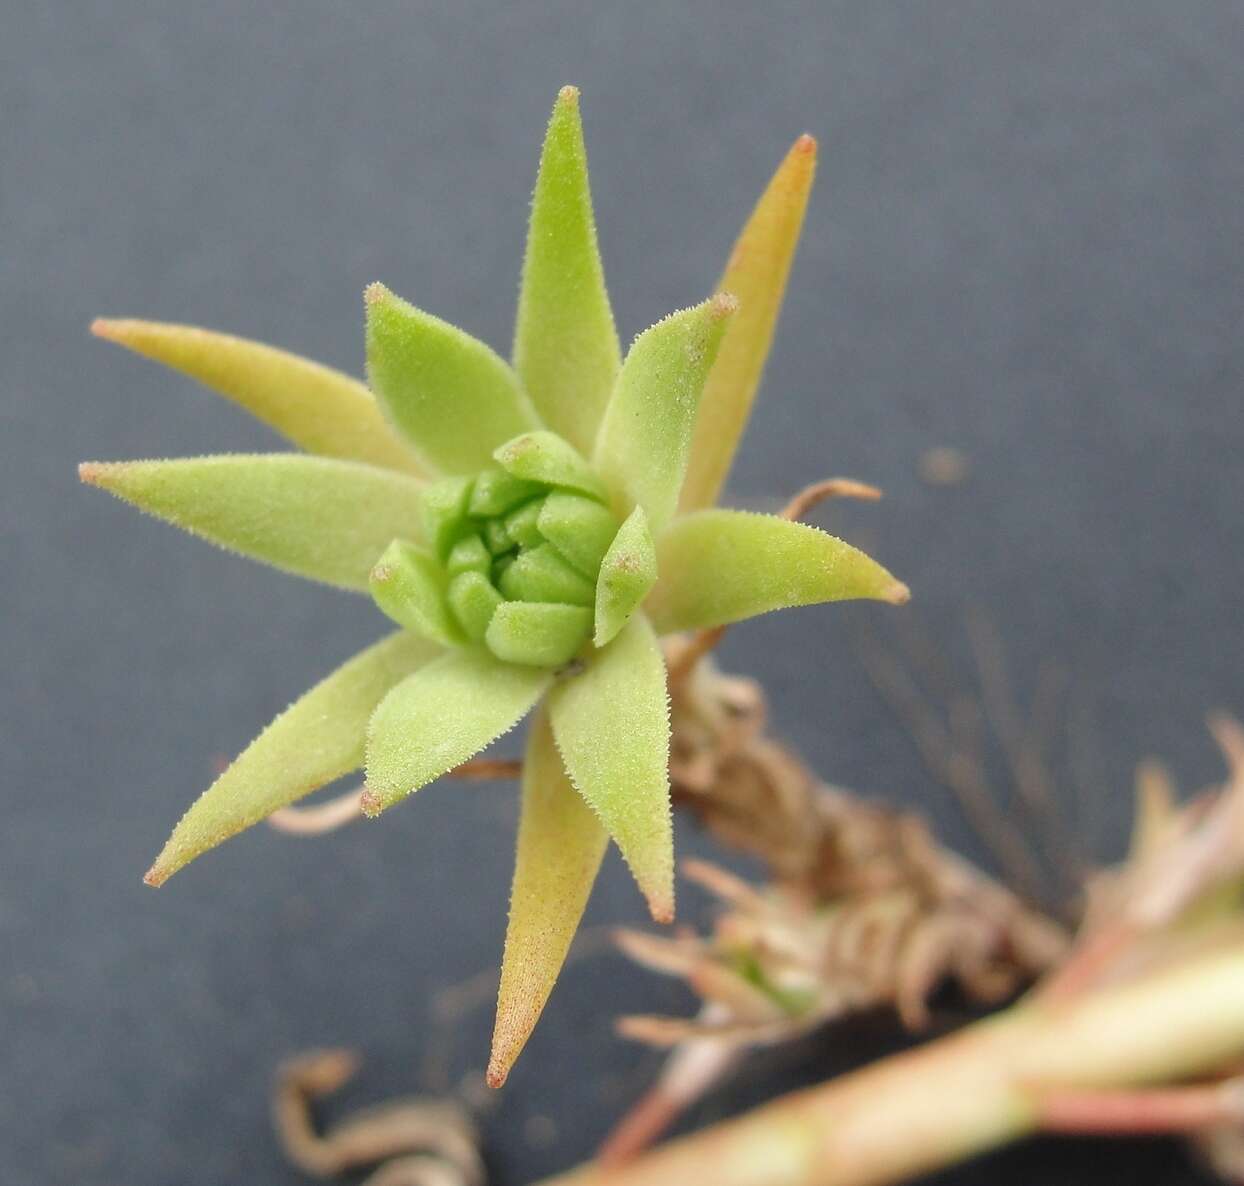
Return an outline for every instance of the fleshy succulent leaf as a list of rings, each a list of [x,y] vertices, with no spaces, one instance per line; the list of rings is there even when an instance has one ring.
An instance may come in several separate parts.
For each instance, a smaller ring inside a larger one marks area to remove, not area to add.
[[[533,200],[517,315],[513,358],[517,370],[544,422],[584,452],[590,450],[619,366],[619,346],[598,249],[576,88],[566,86],[558,96],[545,140]]]
[[[572,493],[554,491],[544,501],[537,524],[541,535],[558,549],[560,553],[583,574],[593,578],[618,529],[618,521],[609,510],[595,501]]]
[[[604,499],[606,492],[600,480],[586,461],[566,440],[554,433],[544,430],[524,434],[505,443],[495,451],[494,457],[504,470],[515,477]]]
[[[812,526],[774,516],[714,509],[678,517],[657,542],[659,579],[644,608],[660,633],[726,624],[782,608],[851,599],[876,599],[898,604],[908,600],[909,590],[883,567],[856,548]]]
[[[595,594],[595,645],[602,648],[618,634],[644,599],[658,578],[657,557],[643,508],[638,505],[620,528],[601,563]]]
[[[544,543],[520,553],[507,568],[500,581],[500,590],[508,599],[562,603],[571,605],[588,606],[593,605],[594,593],[592,583],[572,566],[549,544]]]
[[[371,388],[385,411],[410,442],[420,459],[431,469],[453,474],[473,473],[488,465],[492,451],[503,442],[538,425],[538,420],[511,367],[487,346],[454,326],[405,302],[378,283],[366,290],[367,326],[367,368]]]
[[[582,606],[549,602],[504,601],[497,608],[491,619],[485,636],[488,647],[495,655],[511,664],[544,668],[556,667],[569,662],[585,643],[591,632],[592,614],[590,609]]]
[[[595,466],[615,495],[617,509],[627,515],[636,504],[644,507],[652,532],[659,533],[676,510],[701,392],[728,320],[738,305],[730,294],[720,293],[700,305],[672,314],[639,335],[625,358],[596,443]]]
[[[387,422],[365,384],[348,375],[305,358],[261,343],[192,326],[128,319],[96,319],[91,328],[94,334],[185,374],[237,404],[296,445],[310,453],[367,463],[418,475],[424,472],[413,452]]]
[[[571,780],[617,844],[657,921],[672,921],[674,909],[672,832],[668,772],[670,733],[665,664],[653,630],[642,614],[636,614],[610,645],[594,653],[580,673],[564,677],[549,693],[549,709],[556,741]]]
[[[746,425],[771,344],[815,172],[817,142],[807,134],[798,139],[774,175],[738,238],[718,287],[737,296],[741,309],[728,327],[702,395],[679,505],[684,512],[715,504]]]
[[[491,1055],[486,1076],[490,1086],[501,1086],[535,1026],[557,978],[586,905],[607,844],[607,833],[570,783],[553,739],[546,713],[540,709],[533,720],[525,754],[517,850]]]
[[[463,635],[450,615],[446,599],[446,572],[430,553],[403,540],[394,540],[381,556],[370,574],[370,592],[378,607],[397,624],[446,647],[463,643]]]
[[[421,484],[411,477],[361,463],[293,454],[224,455],[185,459],[82,464],[79,469],[81,479],[209,541],[294,574],[341,587],[366,591],[372,566],[391,539],[419,533]]]
[[[503,598],[485,574],[477,571],[466,571],[456,576],[450,583],[447,596],[449,605],[455,619],[472,642],[480,643],[484,641],[488,627],[497,610],[503,602]]]
[[[551,678],[545,671],[503,663],[481,649],[447,652],[394,687],[377,707],[367,728],[365,814],[376,815],[476,754],[520,721],[544,692]]]
[[[158,886],[196,857],[281,808],[362,765],[367,721],[377,705],[395,684],[441,653],[440,647],[401,631],[359,653],[302,696],[273,721],[186,812],[145,878],[148,884]]]

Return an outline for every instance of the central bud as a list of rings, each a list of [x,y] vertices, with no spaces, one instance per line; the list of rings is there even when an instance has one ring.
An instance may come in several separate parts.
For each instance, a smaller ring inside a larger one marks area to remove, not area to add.
[[[593,470],[565,440],[550,432],[539,430],[516,438],[494,452],[495,463],[474,476],[447,477],[426,487],[422,495],[426,548],[395,539],[372,571],[371,592],[379,607],[403,626],[448,645],[482,645],[503,661],[552,668],[570,661],[592,637],[601,646],[616,634],[655,580],[655,561],[642,512],[637,510],[623,526],[608,505],[607,492]]]

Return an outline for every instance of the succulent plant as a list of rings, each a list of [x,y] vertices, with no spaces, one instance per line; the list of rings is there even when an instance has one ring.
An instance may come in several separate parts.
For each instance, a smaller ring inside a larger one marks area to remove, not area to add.
[[[401,629],[347,661],[276,718],[185,814],[145,878],[154,886],[221,841],[361,765],[366,769],[365,812],[375,815],[474,756],[534,709],[523,766],[517,853],[489,1081],[501,1083],[545,1007],[610,838],[617,844],[657,921],[673,919],[674,903],[668,768],[670,733],[662,634],[723,625],[779,608],[851,598],[905,601],[908,590],[865,554],[815,528],[778,517],[714,508],[762,371],[813,176],[816,144],[804,136],[792,147],[743,231],[716,296],[655,323],[621,356],[599,258],[576,90],[566,87],[557,99],[539,162],[511,365],[480,341],[372,284],[365,293],[368,384],[272,347],[191,327],[127,320],[97,321],[93,332],[192,376],[258,416],[304,452],[83,464],[82,479],[210,541],[301,576],[366,593]]]

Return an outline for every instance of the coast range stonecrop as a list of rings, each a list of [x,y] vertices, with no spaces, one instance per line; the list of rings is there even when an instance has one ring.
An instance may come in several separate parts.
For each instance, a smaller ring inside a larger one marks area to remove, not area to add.
[[[196,378],[259,417],[303,452],[82,465],[81,478],[216,544],[307,578],[366,593],[401,629],[347,661],[276,718],[184,815],[145,879],[155,886],[214,845],[361,765],[366,770],[365,813],[375,815],[465,762],[534,710],[523,763],[520,824],[489,1081],[502,1083],[541,1013],[569,947],[609,839],[617,844],[657,921],[674,917],[673,862],[668,773],[670,730],[662,634],[723,625],[779,608],[851,598],[905,601],[907,588],[861,552],[815,528],[783,518],[714,508],[762,372],[813,177],[816,144],[804,136],[791,149],[746,225],[715,296],[655,323],[621,356],[598,253],[576,90],[565,87],[556,102],[537,173],[511,364],[477,339],[372,284],[365,294],[368,385],[302,358],[251,341],[184,326],[129,320],[96,321],[93,332]]]

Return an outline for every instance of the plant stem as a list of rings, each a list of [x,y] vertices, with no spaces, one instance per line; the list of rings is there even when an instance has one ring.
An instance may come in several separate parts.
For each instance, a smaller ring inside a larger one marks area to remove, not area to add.
[[[1236,932],[1230,944],[1127,984],[1060,1001],[1028,1000],[946,1038],[822,1085],[783,1097],[747,1115],[668,1144],[623,1167],[605,1172],[590,1164],[545,1182],[541,1186],[680,1186],[697,1181],[722,1186],[882,1186],[942,1167],[1032,1133],[1040,1126],[1035,1093],[1053,1087],[1103,1088],[1172,1080],[1211,1071],[1244,1052],[1244,949]]]

